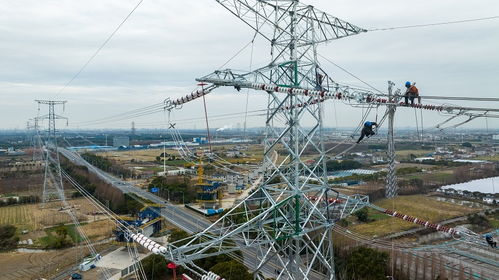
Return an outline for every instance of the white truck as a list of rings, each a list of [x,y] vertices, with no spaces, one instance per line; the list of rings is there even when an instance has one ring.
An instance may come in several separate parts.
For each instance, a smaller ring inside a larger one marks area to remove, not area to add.
[[[93,268],[95,268],[95,264],[98,263],[96,262],[102,258],[100,254],[96,254],[96,255],[85,258],[81,264],[80,262],[79,269],[81,271],[87,271]]]

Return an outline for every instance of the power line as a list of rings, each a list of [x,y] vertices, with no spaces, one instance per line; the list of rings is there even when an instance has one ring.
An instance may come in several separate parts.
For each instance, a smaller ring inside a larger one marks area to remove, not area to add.
[[[210,115],[209,119],[214,121],[227,119],[227,117],[234,116],[241,116],[245,114],[245,112],[238,112],[234,113],[230,113],[217,115]],[[195,117],[197,118],[179,119],[172,120],[173,123],[180,124],[195,123],[196,121],[200,121],[206,119],[203,117]],[[263,112],[267,111],[263,109],[261,110],[248,111],[248,113],[252,113],[253,114],[248,114],[248,117],[257,117],[266,115]],[[136,123],[137,125],[142,127],[145,126],[154,126],[164,124],[164,122],[146,122],[142,123]],[[84,126],[91,126],[100,124],[102,123],[97,123],[93,124],[83,125]],[[120,124],[118,125],[122,125],[124,124]],[[113,123],[115,123],[114,120]],[[116,120],[119,121],[121,120]]]
[[[99,47],[72,78],[65,84],[57,94],[56,96],[57,96],[63,92],[83,71],[89,64],[99,53],[106,45],[128,19],[140,5],[143,1],[144,0],[140,0],[129,13],[123,20],[107,38]]]
[[[237,52],[231,57],[223,64],[217,69],[222,69],[224,67],[231,61],[235,58],[242,52],[250,45],[254,42],[254,37],[245,45]]]
[[[148,111],[155,109],[163,109],[164,105],[164,103],[163,102],[159,102],[151,105],[135,109],[114,115],[113,115],[106,117],[96,119],[87,121],[83,121],[76,124],[83,124],[99,122],[106,121],[112,119],[114,119],[136,114]]]
[[[473,101],[495,102],[499,102],[499,98],[491,97],[477,97],[455,96],[437,96],[425,95],[420,97],[422,98],[432,100],[450,100]],[[317,55],[321,57],[338,68],[367,86],[372,89],[380,93],[385,96],[387,96],[387,94],[383,92],[371,85],[343,67],[337,64],[330,59],[320,54]],[[359,86],[351,85],[355,87]]]
[[[445,100],[453,100],[472,101],[476,101],[495,102],[499,102],[499,98],[478,97],[469,97],[449,96],[424,96],[424,95],[420,97],[426,99]]]
[[[148,110],[141,112],[136,113],[117,118],[112,118],[100,121],[84,123],[83,124],[79,124],[77,125],[82,125],[84,126],[100,124],[106,123],[113,122],[135,118],[162,112],[164,111],[164,108],[160,107],[162,108],[157,108]]]
[[[393,27],[379,28],[368,29],[368,31],[384,31],[391,30],[404,29],[415,28],[426,27],[444,25],[456,24],[473,22],[480,21],[499,19],[499,16],[492,16],[490,17],[486,17],[470,19],[451,21],[433,23],[423,24],[412,25],[400,26]]]
[[[345,72],[370,88],[374,90],[383,94],[385,94],[384,93],[368,83],[361,79],[357,76],[352,73],[343,67],[337,64],[331,60],[324,56],[320,54],[317,54],[321,57],[338,68]]]

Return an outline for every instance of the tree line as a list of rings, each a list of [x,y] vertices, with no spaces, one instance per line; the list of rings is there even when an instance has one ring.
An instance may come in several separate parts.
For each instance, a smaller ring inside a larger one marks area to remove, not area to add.
[[[12,205],[25,204],[36,203],[40,202],[40,197],[36,195],[31,195],[27,196],[18,196],[17,198],[11,197],[7,198],[3,200],[0,200],[0,207]]]
[[[88,192],[95,198],[99,200],[103,204],[109,207],[109,209],[118,214],[136,214],[143,205],[137,201],[136,197],[132,197],[132,194],[124,194],[122,191],[110,184],[103,182],[100,178],[89,172],[87,167],[75,165],[64,159],[61,162],[61,167]],[[79,195],[73,194],[75,197]]]
[[[195,187],[191,185],[189,176],[155,176],[149,184],[149,189],[158,188],[158,192],[155,194],[161,197],[177,203],[189,203],[196,200],[197,194]]]
[[[133,171],[129,169],[123,167],[114,161],[98,155],[94,153],[82,153],[82,157],[88,162],[93,165],[102,170],[124,178],[131,178],[135,175]]]

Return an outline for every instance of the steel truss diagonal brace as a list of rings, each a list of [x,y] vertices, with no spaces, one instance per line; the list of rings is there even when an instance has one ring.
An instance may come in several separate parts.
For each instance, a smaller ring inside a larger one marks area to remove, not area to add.
[[[209,228],[189,239],[186,244],[178,247],[174,243],[166,247],[168,252],[164,254],[166,258],[180,264],[191,264],[194,260],[241,250],[245,257],[249,256],[262,260],[258,265],[259,269],[265,262],[269,262],[268,256],[276,267],[296,266],[305,271],[312,271],[310,264],[320,259],[324,260],[328,258],[316,249],[325,246],[327,237],[324,233],[330,230],[336,220],[343,218],[370,204],[367,196],[350,196],[338,195],[334,198],[330,191],[326,191],[315,185],[307,186],[304,192],[310,194],[307,196],[293,195],[291,190],[283,188],[283,184],[273,184],[259,190],[240,203]],[[310,255],[304,265],[283,257],[278,254],[290,249],[296,241],[296,237],[302,240],[299,247]],[[186,243],[183,239],[180,243]]]
[[[296,0],[281,1],[261,0],[215,0],[221,5],[273,44],[278,43],[280,38],[286,38],[290,36],[295,32],[299,35],[297,44],[304,45],[309,45],[316,44],[357,34],[368,31],[350,23],[321,11],[310,5],[303,4]],[[290,13],[296,13],[296,24],[293,30],[290,29],[291,21]],[[314,33],[314,38],[312,39],[311,33]]]

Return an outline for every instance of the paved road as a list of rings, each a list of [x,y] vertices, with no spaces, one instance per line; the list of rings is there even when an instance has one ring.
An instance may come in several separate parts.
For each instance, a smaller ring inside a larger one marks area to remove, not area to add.
[[[160,213],[169,221],[185,231],[192,234],[207,227],[211,224],[203,217],[185,209],[172,204],[165,200],[147,191],[137,187],[103,171],[95,167],[79,156],[68,150],[60,148],[59,151],[67,158],[74,163],[79,165],[86,166],[89,170],[91,172],[100,178],[105,182],[110,184],[119,189],[124,193],[132,193],[140,197],[147,199],[164,207]]]

